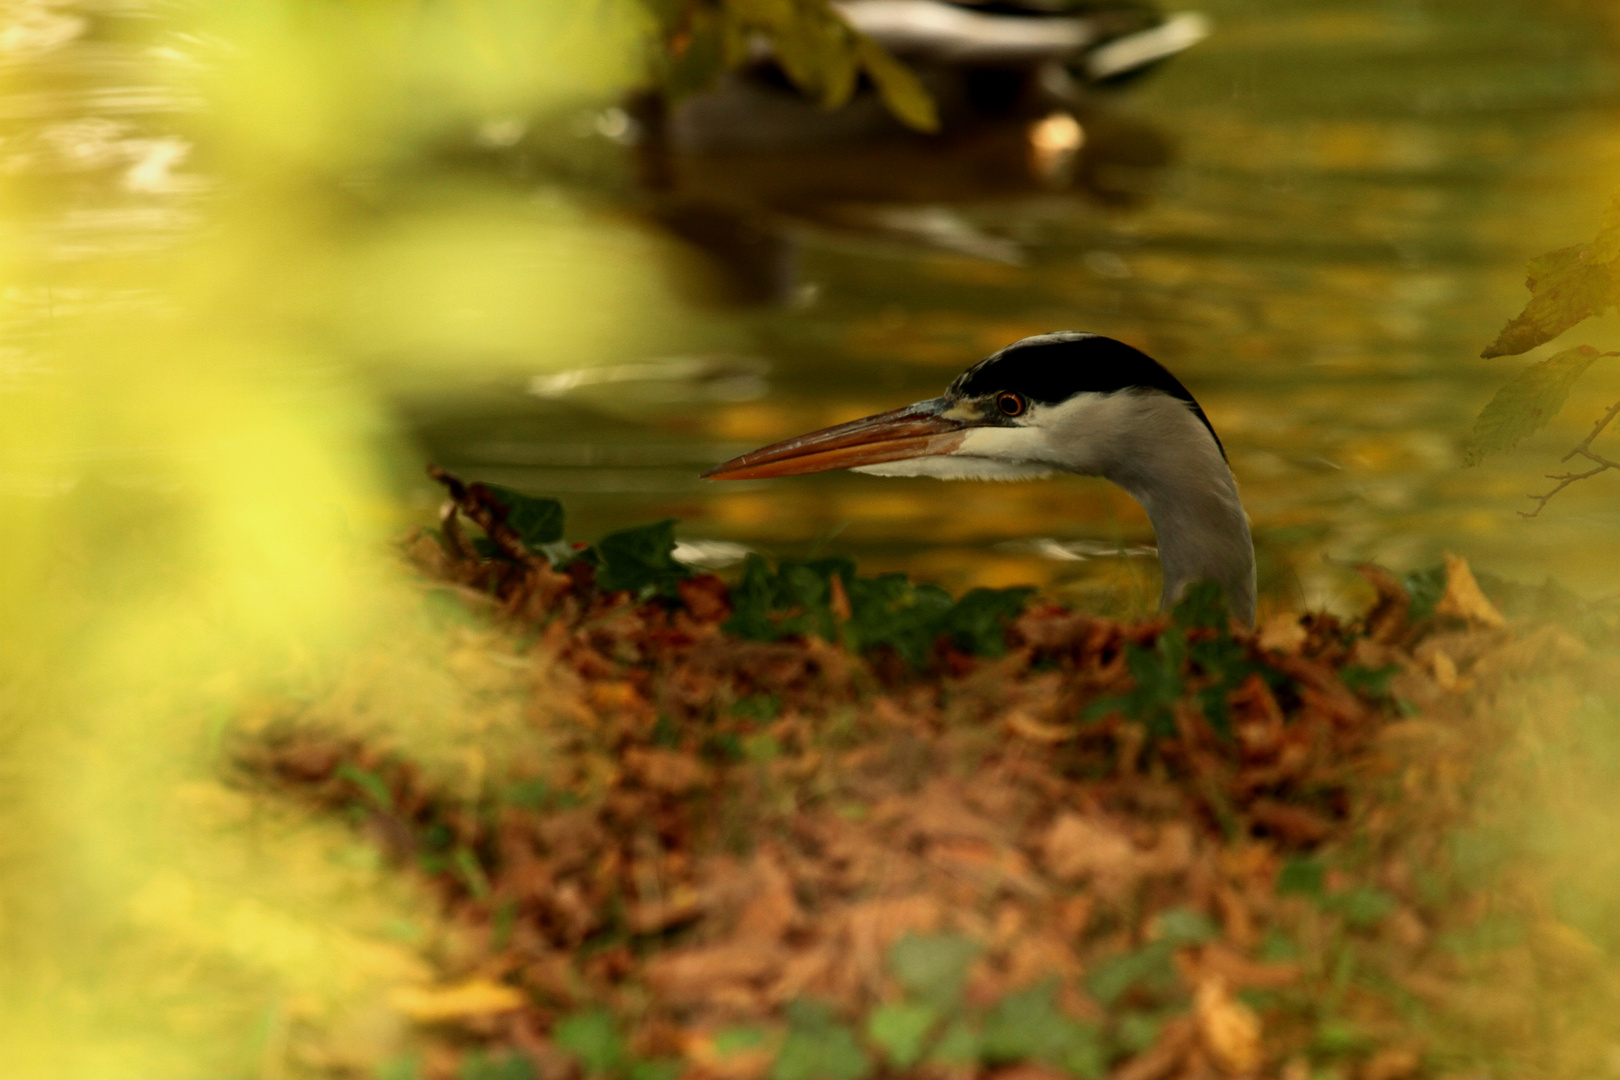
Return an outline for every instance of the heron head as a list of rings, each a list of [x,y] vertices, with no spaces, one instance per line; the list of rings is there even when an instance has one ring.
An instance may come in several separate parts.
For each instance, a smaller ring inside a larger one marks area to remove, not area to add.
[[[1159,402],[1195,416],[1219,448],[1219,442],[1203,413],[1184,386],[1156,361],[1122,342],[1088,333],[1060,332],[1023,339],[972,365],[936,398],[812,432],[743,454],[704,473],[705,478],[723,480],[773,478],[845,469],[890,476],[926,475],[949,479],[1030,479],[1061,471],[1106,474],[1118,444],[1144,422],[1141,403]]]

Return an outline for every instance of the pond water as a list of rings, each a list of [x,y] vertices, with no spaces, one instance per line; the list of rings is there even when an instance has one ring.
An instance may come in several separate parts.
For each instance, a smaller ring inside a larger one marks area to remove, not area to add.
[[[421,121],[436,136],[380,154],[392,171],[339,175],[348,228],[319,234],[331,246],[381,220],[425,219],[481,183],[477,214],[446,213],[408,242],[374,244],[335,277],[360,283],[321,333],[334,357],[372,371],[403,429],[404,516],[426,521],[438,497],[417,470],[425,457],[466,475],[564,499],[578,538],[673,515],[692,554],[721,566],[748,549],[784,556],[837,552],[956,587],[1038,582],[1099,610],[1146,610],[1158,596],[1151,530],[1137,506],[1102,481],[1071,477],[1021,484],[945,483],[836,474],[766,482],[709,484],[697,477],[709,464],[805,430],[935,395],[967,364],[1027,334],[1081,328],[1125,339],[1160,359],[1196,393],[1225,443],[1253,520],[1264,608],[1350,604],[1361,594],[1347,563],[1374,558],[1402,571],[1430,565],[1449,549],[1504,577],[1537,583],[1549,575],[1591,597],[1620,590],[1620,563],[1611,556],[1620,480],[1602,477],[1564,493],[1534,522],[1516,514],[1607,403],[1620,397],[1620,370],[1594,369],[1551,430],[1477,469],[1462,469],[1460,445],[1475,413],[1523,359],[1478,360],[1478,352],[1523,301],[1522,269],[1528,257],[1591,237],[1620,164],[1620,29],[1604,4],[1559,0],[1208,0],[1213,35],[1142,82],[1079,110],[1078,123],[991,125],[940,150],[907,138],[867,149],[657,156],[645,116],[603,97],[561,113],[569,196],[618,229],[599,249],[698,299],[673,303],[629,286],[594,306],[547,298],[559,282],[600,272],[577,252],[544,275],[503,206],[555,202],[557,169],[535,171],[550,138],[531,117]],[[0,48],[43,56],[33,91],[7,98],[8,161],[41,174],[34,213],[58,212],[56,248],[133,254],[192,228],[209,166],[161,131],[195,108],[183,77],[147,92],[139,53],[89,41],[78,53],[58,47],[85,29],[73,5],[36,5],[9,30]],[[398,250],[425,268],[445,235],[460,245],[475,232],[512,256],[508,265],[468,256],[407,287]],[[733,253],[729,279],[670,249],[704,234]],[[362,101],[376,74],[357,50],[327,89]],[[681,186],[747,212],[717,223],[670,201]],[[114,177],[118,205],[75,210],[76,185]],[[503,363],[479,369],[485,318],[504,319]],[[444,310],[430,333],[411,334],[412,287]],[[583,322],[626,330],[576,350],[571,327]],[[1569,340],[1616,347],[1613,322],[1574,330]],[[83,7],[145,20],[141,3]],[[1065,187],[1062,156],[1079,142],[1076,182]],[[403,353],[434,360],[388,367]]]
[[[1157,594],[1151,530],[1130,500],[1101,481],[1069,478],[1013,485],[882,479],[846,474],[717,486],[696,479],[702,467],[753,446],[937,393],[966,364],[1024,335],[1071,327],[1122,337],[1162,360],[1194,390],[1224,439],[1253,521],[1267,604],[1344,604],[1355,589],[1342,563],[1370,558],[1410,570],[1454,549],[1489,571],[1528,582],[1551,576],[1589,595],[1620,588],[1620,567],[1610,555],[1618,491],[1606,477],[1564,494],[1535,522],[1516,515],[1620,384],[1597,371],[1551,431],[1482,468],[1463,470],[1459,447],[1475,413],[1522,359],[1478,360],[1479,350],[1523,301],[1522,268],[1528,256],[1588,237],[1615,175],[1620,77],[1613,36],[1592,8],[1515,0],[1261,1],[1208,3],[1214,36],[1108,104],[1105,119],[1158,133],[1172,153],[1134,205],[1114,206],[1073,193],[895,201],[921,240],[812,223],[798,229],[792,303],[725,313],[744,345],[710,357],[625,356],[616,367],[540,381],[533,392],[473,409],[413,409],[413,425],[429,452],[454,469],[565,499],[583,534],[665,515],[681,517],[683,536],[789,555],[834,551],[957,586],[1038,581],[1102,607],[1143,607]],[[1603,345],[1614,329],[1601,325],[1570,337]]]

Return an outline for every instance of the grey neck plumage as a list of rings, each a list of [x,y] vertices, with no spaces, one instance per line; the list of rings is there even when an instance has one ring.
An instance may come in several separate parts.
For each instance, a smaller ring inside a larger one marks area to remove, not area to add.
[[[1169,609],[1195,581],[1212,580],[1224,588],[1232,616],[1248,627],[1254,624],[1256,604],[1256,576],[1251,532],[1232,472],[1208,428],[1182,402],[1161,394],[1113,394],[1117,407],[1131,410],[1135,415],[1112,429],[1121,435],[1095,471],[1125,489],[1144,507],[1156,532],[1163,581],[1162,605]]]

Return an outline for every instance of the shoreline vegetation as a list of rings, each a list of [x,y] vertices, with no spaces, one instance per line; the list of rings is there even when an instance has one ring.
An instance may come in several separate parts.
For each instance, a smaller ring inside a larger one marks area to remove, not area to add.
[[[397,991],[391,1004],[416,1024],[411,1051],[368,1071],[384,1080],[866,1080],[873,1077],[1353,1078],[1588,1074],[1602,1067],[1616,991],[1600,945],[1559,916],[1552,876],[1529,873],[1500,840],[1538,796],[1512,781],[1529,731],[1570,748],[1566,717],[1595,673],[1587,645],[1556,625],[1509,624],[1458,559],[1427,593],[1363,566],[1378,599],[1364,617],[1278,616],[1251,634],[1229,624],[1217,591],[1196,588],[1172,613],[1132,625],[1067,610],[1026,590],[978,590],[958,600],[898,577],[861,579],[846,560],[750,565],[735,584],[675,564],[670,522],[610,537],[593,548],[564,542],[561,505],[435,473],[452,495],[439,530],[412,535],[404,551],[451,633],[501,666],[519,719],[482,740],[478,769],[449,769],[382,725],[358,732],[344,715],[346,696],[280,705],[233,735],[234,783],[345,818],[402,872],[423,878],[442,902],[443,931],[425,948],[438,980]],[[316,1072],[354,1073],[308,1032],[301,1059]]]

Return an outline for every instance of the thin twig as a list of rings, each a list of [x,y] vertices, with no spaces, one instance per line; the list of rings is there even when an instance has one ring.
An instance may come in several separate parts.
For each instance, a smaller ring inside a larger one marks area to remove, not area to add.
[[[1592,431],[1576,446],[1562,457],[1561,461],[1566,462],[1578,456],[1594,462],[1596,467],[1585,472],[1558,474],[1548,474],[1547,478],[1559,482],[1552,490],[1544,494],[1526,496],[1538,502],[1536,509],[1529,512],[1519,511],[1520,515],[1528,519],[1536,517],[1553,497],[1572,484],[1610,470],[1620,470],[1620,463],[1592,451],[1591,444],[1620,413],[1620,402],[1615,402],[1595,424]]]

